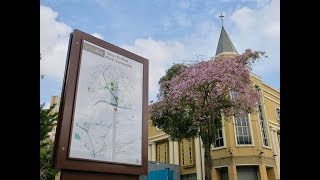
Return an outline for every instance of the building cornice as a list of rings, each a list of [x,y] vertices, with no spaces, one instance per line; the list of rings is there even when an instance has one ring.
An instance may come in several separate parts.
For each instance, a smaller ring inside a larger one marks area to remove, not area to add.
[[[274,128],[278,130],[280,130],[280,128],[279,123],[272,121],[268,121],[269,123],[270,128]]]
[[[280,93],[280,90],[278,89],[273,88],[272,86],[265,83],[266,82],[261,82],[264,83],[262,84],[274,90],[279,93]]]
[[[221,53],[220,53],[213,58],[214,59],[215,59],[221,56],[226,55],[233,55],[237,56],[238,54],[234,52],[223,52]]]
[[[148,142],[150,143],[165,139],[168,139],[170,136],[168,134],[162,133],[163,134],[159,134],[148,138]]]

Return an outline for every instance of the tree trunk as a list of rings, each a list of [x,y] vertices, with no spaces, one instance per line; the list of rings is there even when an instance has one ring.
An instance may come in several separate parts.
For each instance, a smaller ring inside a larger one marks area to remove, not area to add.
[[[205,180],[212,180],[212,176],[211,172],[212,168],[212,161],[210,152],[211,150],[210,151],[210,146],[205,146],[205,152],[204,156],[205,164]]]

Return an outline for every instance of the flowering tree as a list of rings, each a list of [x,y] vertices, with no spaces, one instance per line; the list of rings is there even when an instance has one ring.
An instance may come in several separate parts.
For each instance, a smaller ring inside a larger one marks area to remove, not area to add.
[[[200,137],[203,143],[203,147],[205,151],[205,175],[206,179],[211,180],[212,159],[210,153],[210,147],[216,141],[218,130],[222,125],[222,116],[226,120],[233,116],[240,116],[251,112],[256,105],[259,99],[258,95],[254,90],[250,78],[251,65],[262,56],[266,57],[264,52],[248,50],[241,55],[233,57],[227,57],[221,56],[213,60],[206,61],[187,66],[180,64],[173,65],[167,72],[165,76],[160,79],[160,92],[158,95],[159,101],[151,105],[149,109],[149,115],[153,125],[161,129],[166,133],[170,135],[173,140],[179,140]],[[231,92],[236,92],[237,96],[231,97]]]

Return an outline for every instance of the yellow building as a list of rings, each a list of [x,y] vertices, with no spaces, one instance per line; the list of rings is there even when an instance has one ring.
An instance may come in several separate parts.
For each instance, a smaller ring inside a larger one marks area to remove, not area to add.
[[[260,77],[251,73],[251,78],[253,82],[252,86],[263,96],[256,110],[244,118],[237,118],[233,117],[231,121],[223,121],[223,126],[219,131],[217,142],[212,146],[211,154],[213,162],[212,176],[214,180],[276,180],[280,179],[280,148],[279,144],[280,140],[280,91],[275,89],[264,83]],[[149,121],[148,132],[148,160],[180,165],[180,169],[181,179],[196,179],[200,180],[204,179],[204,150],[202,147],[201,139],[197,138],[190,141],[184,140],[180,142],[171,141],[169,136],[155,127]],[[224,28],[222,27],[215,58],[221,56],[233,56],[238,54],[234,46]]]

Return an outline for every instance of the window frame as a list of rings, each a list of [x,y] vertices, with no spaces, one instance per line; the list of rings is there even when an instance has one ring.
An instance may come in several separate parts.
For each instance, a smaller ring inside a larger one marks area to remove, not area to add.
[[[256,108],[257,118],[259,126],[260,133],[261,145],[261,146],[265,148],[270,149],[272,148],[270,135],[269,130],[269,124],[267,118],[265,105],[264,98],[262,91],[262,89],[259,85],[255,84],[254,83],[254,88],[258,87],[259,88],[259,92],[261,96],[261,100],[260,101],[262,108],[262,115],[264,119],[266,135],[267,137],[268,145],[267,147],[264,143],[264,139],[262,133],[262,128],[259,115],[259,111],[258,106]]]
[[[181,161],[181,166],[184,168],[194,167],[195,165],[195,150],[194,141],[192,138],[190,141],[186,139],[183,139],[179,144],[179,148],[180,152],[179,154],[179,158]],[[183,150],[188,149],[187,151],[188,153],[183,152],[185,151]],[[186,157],[190,157],[188,159],[184,158]],[[188,143],[184,143],[184,142],[188,141]],[[191,146],[191,150],[190,152],[190,148]],[[191,156],[190,154],[191,151]],[[183,149],[182,147],[183,145]],[[190,162],[191,160],[191,164]]]
[[[221,126],[222,131],[222,135],[224,146],[215,147],[215,143],[211,145],[211,149],[213,150],[217,150],[227,148],[226,144],[225,129],[225,125],[223,117],[222,118],[222,128]]]
[[[236,147],[248,147],[255,146],[253,133],[252,128],[251,119],[250,114],[245,114],[247,115],[247,119],[249,126],[250,133],[251,139],[251,144],[238,144],[237,140],[236,125],[235,116],[233,116],[233,120],[234,126],[233,124],[234,130],[235,141]]]
[[[280,107],[276,107],[275,110],[277,120],[280,121]],[[279,110],[279,113],[278,112],[277,110]],[[277,115],[279,114],[279,116]]]
[[[157,162],[168,163],[170,162],[169,157],[169,142],[163,141],[162,141],[156,144],[156,160]],[[161,158],[162,157],[164,158]]]
[[[251,118],[250,114],[246,114],[249,126],[251,127],[249,127],[251,139],[251,144],[238,144],[237,139],[236,123],[235,119],[237,118],[234,116],[232,116],[233,124],[234,135],[235,143],[236,147],[250,147],[255,146],[254,138],[252,128]],[[230,90],[230,97],[233,98],[234,93],[238,93],[236,92],[231,92],[235,90]]]

